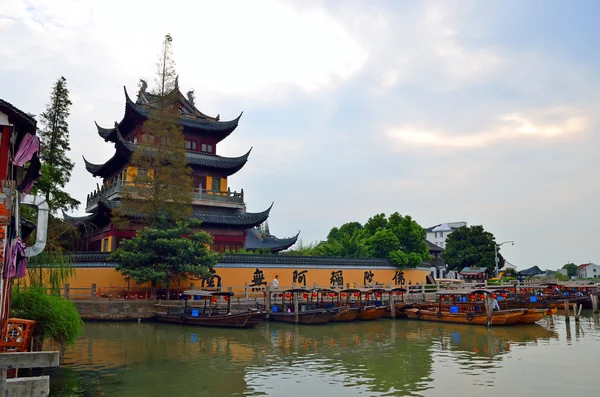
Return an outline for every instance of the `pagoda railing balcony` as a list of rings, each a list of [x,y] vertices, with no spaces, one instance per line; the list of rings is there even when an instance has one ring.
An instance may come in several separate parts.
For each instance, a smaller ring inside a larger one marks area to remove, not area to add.
[[[194,189],[192,192],[192,204],[201,205],[240,208],[244,207],[244,193],[243,189],[239,192],[231,191],[228,187],[228,191],[220,191],[205,189]],[[86,212],[92,212],[97,206],[101,196],[109,200],[119,199],[126,190],[134,187],[131,181],[123,181],[119,178],[113,182],[103,185],[93,192],[87,195],[86,206]]]

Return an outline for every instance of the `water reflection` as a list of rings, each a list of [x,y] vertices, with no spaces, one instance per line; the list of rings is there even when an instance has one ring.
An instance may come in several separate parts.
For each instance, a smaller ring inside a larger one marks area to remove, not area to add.
[[[599,335],[598,317],[589,316],[579,325],[554,322],[551,318],[539,325],[487,329],[483,327],[396,320],[390,320],[311,327],[268,323],[250,330],[209,329],[162,324],[87,323],[85,334],[65,356],[65,365],[53,377],[54,397],[95,396],[127,397],[160,395],[195,396],[227,396],[234,395],[257,396],[304,396],[308,394],[346,397],[361,394],[374,396],[387,395],[422,395],[438,384],[447,368],[462,374],[476,375],[495,370],[514,348],[548,344],[559,340],[559,330],[566,331],[568,341],[572,326],[575,338],[584,337],[591,327]]]

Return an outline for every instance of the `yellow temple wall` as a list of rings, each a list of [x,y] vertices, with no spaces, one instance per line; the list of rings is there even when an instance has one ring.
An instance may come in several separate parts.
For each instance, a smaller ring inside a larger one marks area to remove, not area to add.
[[[378,283],[388,286],[425,284],[429,271],[425,270],[367,269],[322,267],[279,267],[273,264],[268,267],[244,266],[228,266],[224,264],[216,266],[213,279],[208,281],[192,280],[174,282],[171,288],[189,288],[193,282],[194,288],[218,286],[220,277],[220,283],[225,290],[230,287],[237,293],[244,292],[247,284],[250,292],[259,292],[278,275],[280,288],[291,287],[295,281],[296,286],[314,287],[315,283],[320,287],[330,286],[335,279],[341,275],[343,279],[343,285],[360,286]],[[97,290],[104,291],[108,288],[112,288],[116,291],[127,289],[128,283],[122,275],[112,267],[80,267],[75,269],[75,275],[68,279],[71,294],[85,296],[91,288],[92,284],[96,284]],[[130,288],[141,287],[148,288],[148,284],[140,286],[131,281]]]

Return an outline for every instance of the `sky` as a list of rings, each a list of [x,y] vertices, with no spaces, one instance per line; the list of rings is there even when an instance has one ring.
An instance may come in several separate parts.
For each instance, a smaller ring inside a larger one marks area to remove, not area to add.
[[[500,249],[506,259],[521,269],[535,265],[554,270],[567,263],[600,262],[600,246],[594,232],[600,218],[598,171],[600,83],[598,77],[600,61],[600,4],[596,1],[513,0],[379,1],[179,1],[0,0],[0,97],[27,112],[38,114],[45,110],[53,82],[65,75],[73,104],[69,121],[74,170],[67,190],[84,204],[76,214],[84,214],[86,197],[101,181],[86,172],[82,157],[99,164],[113,155],[114,147],[97,136],[94,121],[108,128],[123,117],[125,103],[123,85],[134,96],[140,77],[152,81],[162,39],[167,32],[174,37],[174,52],[181,90],[194,89],[198,109],[229,121],[244,111],[238,129],[216,148],[221,156],[239,156],[254,147],[247,165],[228,180],[232,190],[244,189],[248,212],[259,212],[274,204],[269,220],[270,232],[282,238],[300,231],[303,244],[325,239],[330,228],[352,221],[364,222],[377,213],[409,215],[425,228],[444,222],[465,221],[470,225],[482,225],[500,241],[515,240]]]

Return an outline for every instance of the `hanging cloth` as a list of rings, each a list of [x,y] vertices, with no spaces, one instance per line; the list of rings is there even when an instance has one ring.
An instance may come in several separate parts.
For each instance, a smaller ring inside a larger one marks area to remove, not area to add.
[[[29,133],[26,133],[21,142],[18,149],[13,162],[14,165],[22,167],[24,164],[32,158],[34,154],[38,152],[40,148],[40,142],[38,137],[34,136]]]
[[[16,270],[16,278],[21,278],[26,276],[27,258],[25,254],[25,250],[26,246],[24,242],[19,238],[17,238],[14,245],[15,254]]]
[[[41,164],[38,153],[36,153],[31,160],[27,173],[24,179],[20,185],[19,184],[18,190],[23,192],[28,195],[35,182],[41,175]]]
[[[5,250],[4,260],[3,279],[10,279],[15,277],[17,272],[16,269],[16,264],[15,257],[13,253],[13,246],[14,240],[7,240]]]
[[[7,242],[5,258],[3,278],[7,279],[24,277],[26,274],[27,258],[25,254],[25,250],[26,246],[20,238],[16,238]]]

